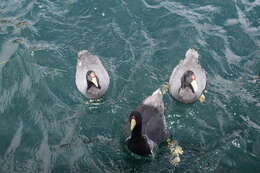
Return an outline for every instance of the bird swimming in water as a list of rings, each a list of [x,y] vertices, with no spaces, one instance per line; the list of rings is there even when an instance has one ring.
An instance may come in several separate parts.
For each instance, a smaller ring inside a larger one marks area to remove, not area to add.
[[[82,94],[88,98],[93,99],[97,99],[103,96],[106,92],[109,86],[110,80],[108,73],[100,60],[97,56],[92,54],[86,50],[81,50],[83,51],[78,52],[77,58],[76,75],[76,80],[75,78],[76,85],[78,89]]]
[[[206,75],[205,70],[199,65],[198,60],[199,55],[197,51],[193,49],[190,49],[186,52],[185,59],[180,61],[180,62],[174,69],[170,77],[169,84],[169,91],[172,96],[177,100],[184,103],[190,103],[194,102],[199,99],[200,100],[202,100],[206,98],[203,94],[203,90],[205,89],[206,85]]]
[[[152,154],[153,154],[154,150],[159,143],[165,139],[166,135],[166,124],[164,114],[164,110],[163,95],[160,89],[157,89],[153,94],[145,99],[135,110],[130,113],[128,124],[128,132],[130,136],[126,140],[127,145],[129,150],[134,153],[140,155],[146,156]]]

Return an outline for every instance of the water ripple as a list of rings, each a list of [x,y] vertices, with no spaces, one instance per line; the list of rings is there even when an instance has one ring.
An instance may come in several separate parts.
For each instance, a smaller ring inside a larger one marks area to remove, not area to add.
[[[87,1],[71,0],[63,1],[37,0],[1,1],[0,9],[0,53],[0,172],[144,172],[217,172],[257,172],[259,168],[260,129],[259,110],[259,30],[259,0],[208,1],[150,0],[135,1],[91,0]],[[184,105],[165,94],[165,114],[169,133],[182,147],[184,151],[179,167],[173,167],[169,162],[171,156],[165,144],[161,145],[156,156],[151,159],[133,158],[124,147],[124,130],[128,114],[148,95],[162,84],[167,81],[172,70],[184,56],[186,50],[192,46],[200,52],[200,62],[207,72],[208,83],[205,103],[195,103],[191,105]],[[88,100],[77,91],[75,84],[75,68],[77,51],[87,49],[100,57],[111,78],[111,84],[108,92],[101,102],[85,104]]]

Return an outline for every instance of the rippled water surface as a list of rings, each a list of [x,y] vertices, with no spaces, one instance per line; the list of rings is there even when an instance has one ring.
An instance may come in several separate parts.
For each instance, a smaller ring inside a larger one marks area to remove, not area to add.
[[[21,173],[28,172],[60,173],[71,172],[183,172],[192,173],[196,172],[255,173],[260,171],[260,46],[260,0],[102,0],[1,0],[0,5],[0,173],[17,172]],[[175,167],[169,161],[171,157],[169,149],[165,143],[161,144],[154,158],[137,158],[128,153],[124,144],[125,136],[124,130],[128,115],[144,98],[169,79],[172,70],[184,56],[187,48],[196,48],[200,54],[200,62],[207,72],[206,102],[186,105],[177,102],[168,95],[164,97],[166,119],[170,136],[181,145],[184,151],[179,165]],[[105,97],[97,103],[91,103],[79,93],[75,85],[76,52],[85,48],[100,57],[111,78],[111,85]]]

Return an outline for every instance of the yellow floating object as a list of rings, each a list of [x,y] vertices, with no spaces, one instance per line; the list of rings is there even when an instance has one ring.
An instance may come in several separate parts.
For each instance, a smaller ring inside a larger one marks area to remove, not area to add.
[[[199,101],[202,103],[205,102],[205,98],[206,99],[204,94],[203,94],[199,97]]]
[[[178,155],[182,155],[183,153],[183,151],[181,147],[180,146],[176,146],[175,150],[175,154]]]
[[[166,84],[162,84],[160,87],[160,89],[163,95],[167,93],[168,92],[170,87],[168,83],[164,83]]]
[[[181,161],[180,156],[181,154],[182,156],[183,152],[182,147],[177,144],[177,142],[175,142],[175,141],[168,138],[167,140],[168,148],[170,149],[171,157],[170,161],[169,161],[172,165],[177,166],[180,161]]]
[[[177,166],[180,161],[180,157],[175,157],[174,159],[170,160],[170,162],[172,165]]]
[[[0,65],[3,64],[7,63],[9,61],[2,61],[1,63],[0,61]]]

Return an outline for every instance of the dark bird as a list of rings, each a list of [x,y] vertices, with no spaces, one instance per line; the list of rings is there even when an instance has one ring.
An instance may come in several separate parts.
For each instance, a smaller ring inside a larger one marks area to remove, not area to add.
[[[130,136],[126,140],[127,145],[129,150],[136,154],[141,155],[149,155],[153,153],[155,148],[159,143],[165,139],[166,135],[166,126],[164,114],[164,110],[163,95],[160,89],[157,89],[153,94],[145,99],[135,110],[130,113],[128,124],[128,132]]]

